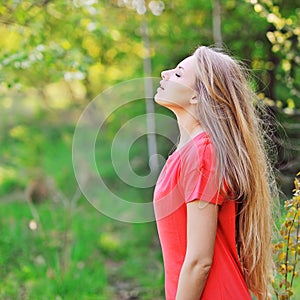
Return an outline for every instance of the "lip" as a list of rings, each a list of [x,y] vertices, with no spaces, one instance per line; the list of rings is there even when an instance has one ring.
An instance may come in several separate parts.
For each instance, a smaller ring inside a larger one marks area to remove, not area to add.
[[[164,86],[163,88],[162,83],[164,81],[160,81],[160,84],[159,89],[160,87],[163,91],[164,90]]]

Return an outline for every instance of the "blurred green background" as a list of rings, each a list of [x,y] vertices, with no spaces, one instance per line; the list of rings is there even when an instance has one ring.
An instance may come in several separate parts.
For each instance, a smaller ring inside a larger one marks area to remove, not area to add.
[[[253,73],[253,85],[262,101],[268,105],[270,116],[264,116],[266,121],[273,115],[278,122],[271,137],[278,153],[276,166],[278,183],[282,191],[282,202],[292,196],[293,179],[300,168],[300,45],[300,10],[295,0],[235,0],[113,1],[87,0],[27,1],[9,0],[0,2],[0,242],[0,299],[164,299],[162,257],[154,223],[132,224],[110,219],[93,208],[80,192],[73,172],[72,159],[72,138],[77,121],[87,104],[105,89],[127,80],[148,75],[158,77],[163,69],[172,68],[199,45],[224,44],[235,57],[243,60]],[[141,189],[130,187],[120,181],[110,161],[109,149],[115,133],[126,121],[145,112],[145,100],[139,100],[124,106],[110,115],[101,131],[102,140],[97,155],[102,164],[102,177],[112,190],[125,197],[151,201],[153,188]],[[137,174],[145,174],[149,171],[147,149],[147,137],[142,137],[132,146],[130,160]],[[166,157],[174,145],[158,136],[158,152]],[[171,115],[165,109],[155,106],[156,112]],[[94,113],[100,116],[106,104]],[[145,68],[145,62],[151,62],[151,70]],[[300,291],[300,285],[297,278],[295,290]]]

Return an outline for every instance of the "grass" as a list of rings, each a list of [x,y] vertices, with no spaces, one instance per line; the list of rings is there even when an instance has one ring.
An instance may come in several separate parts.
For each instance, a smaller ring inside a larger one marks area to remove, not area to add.
[[[35,223],[29,206],[24,200],[20,199],[11,203],[1,203],[0,218],[1,237],[0,242],[1,254],[0,258],[1,268],[0,299],[122,299],[122,295],[134,291],[140,299],[158,299],[162,294],[162,268],[160,262],[160,250],[158,246],[154,224],[127,224],[112,220],[100,214],[88,203],[82,200],[73,213],[70,227],[66,215],[65,207],[60,203],[54,203],[49,200],[39,205],[36,209],[40,219],[39,223]],[[37,229],[31,226],[37,224]]]
[[[7,129],[1,137],[0,155],[3,167],[0,171],[0,293],[0,299],[21,299],[93,299],[102,300],[140,299],[163,299],[163,276],[161,252],[154,223],[136,224],[123,223],[109,218],[99,212],[82,196],[73,203],[71,199],[77,188],[77,184],[73,172],[71,156],[73,127],[68,126],[62,127],[24,122]],[[41,174],[54,180],[55,186],[65,197],[50,197],[38,204],[28,202],[23,192],[14,195],[15,191],[25,190],[36,174]],[[117,192],[128,198],[132,195],[133,191],[118,183],[113,184],[115,173],[111,171],[112,163],[107,163],[102,175],[106,181],[112,185]],[[97,153],[99,158],[107,157],[107,148],[102,144]],[[148,199],[151,195],[150,191],[141,189],[134,194]]]

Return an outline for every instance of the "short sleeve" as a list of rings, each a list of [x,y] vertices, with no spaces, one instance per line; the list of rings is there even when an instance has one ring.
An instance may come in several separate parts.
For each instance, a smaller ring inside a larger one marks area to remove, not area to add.
[[[206,143],[190,149],[186,155],[182,157],[181,163],[180,182],[180,189],[184,199],[184,202],[187,203],[196,200],[200,200],[214,204],[221,205],[224,201],[224,193],[219,189],[218,180],[218,175],[216,172],[216,161],[213,149],[211,143]]]

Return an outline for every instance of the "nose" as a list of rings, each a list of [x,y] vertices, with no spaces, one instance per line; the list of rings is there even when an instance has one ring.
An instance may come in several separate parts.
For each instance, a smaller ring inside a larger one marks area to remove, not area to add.
[[[162,71],[161,73],[161,77],[162,79],[166,79],[166,71]]]
[[[170,70],[164,70],[166,71],[162,71],[161,74],[161,78],[165,80],[167,80],[169,77]]]

